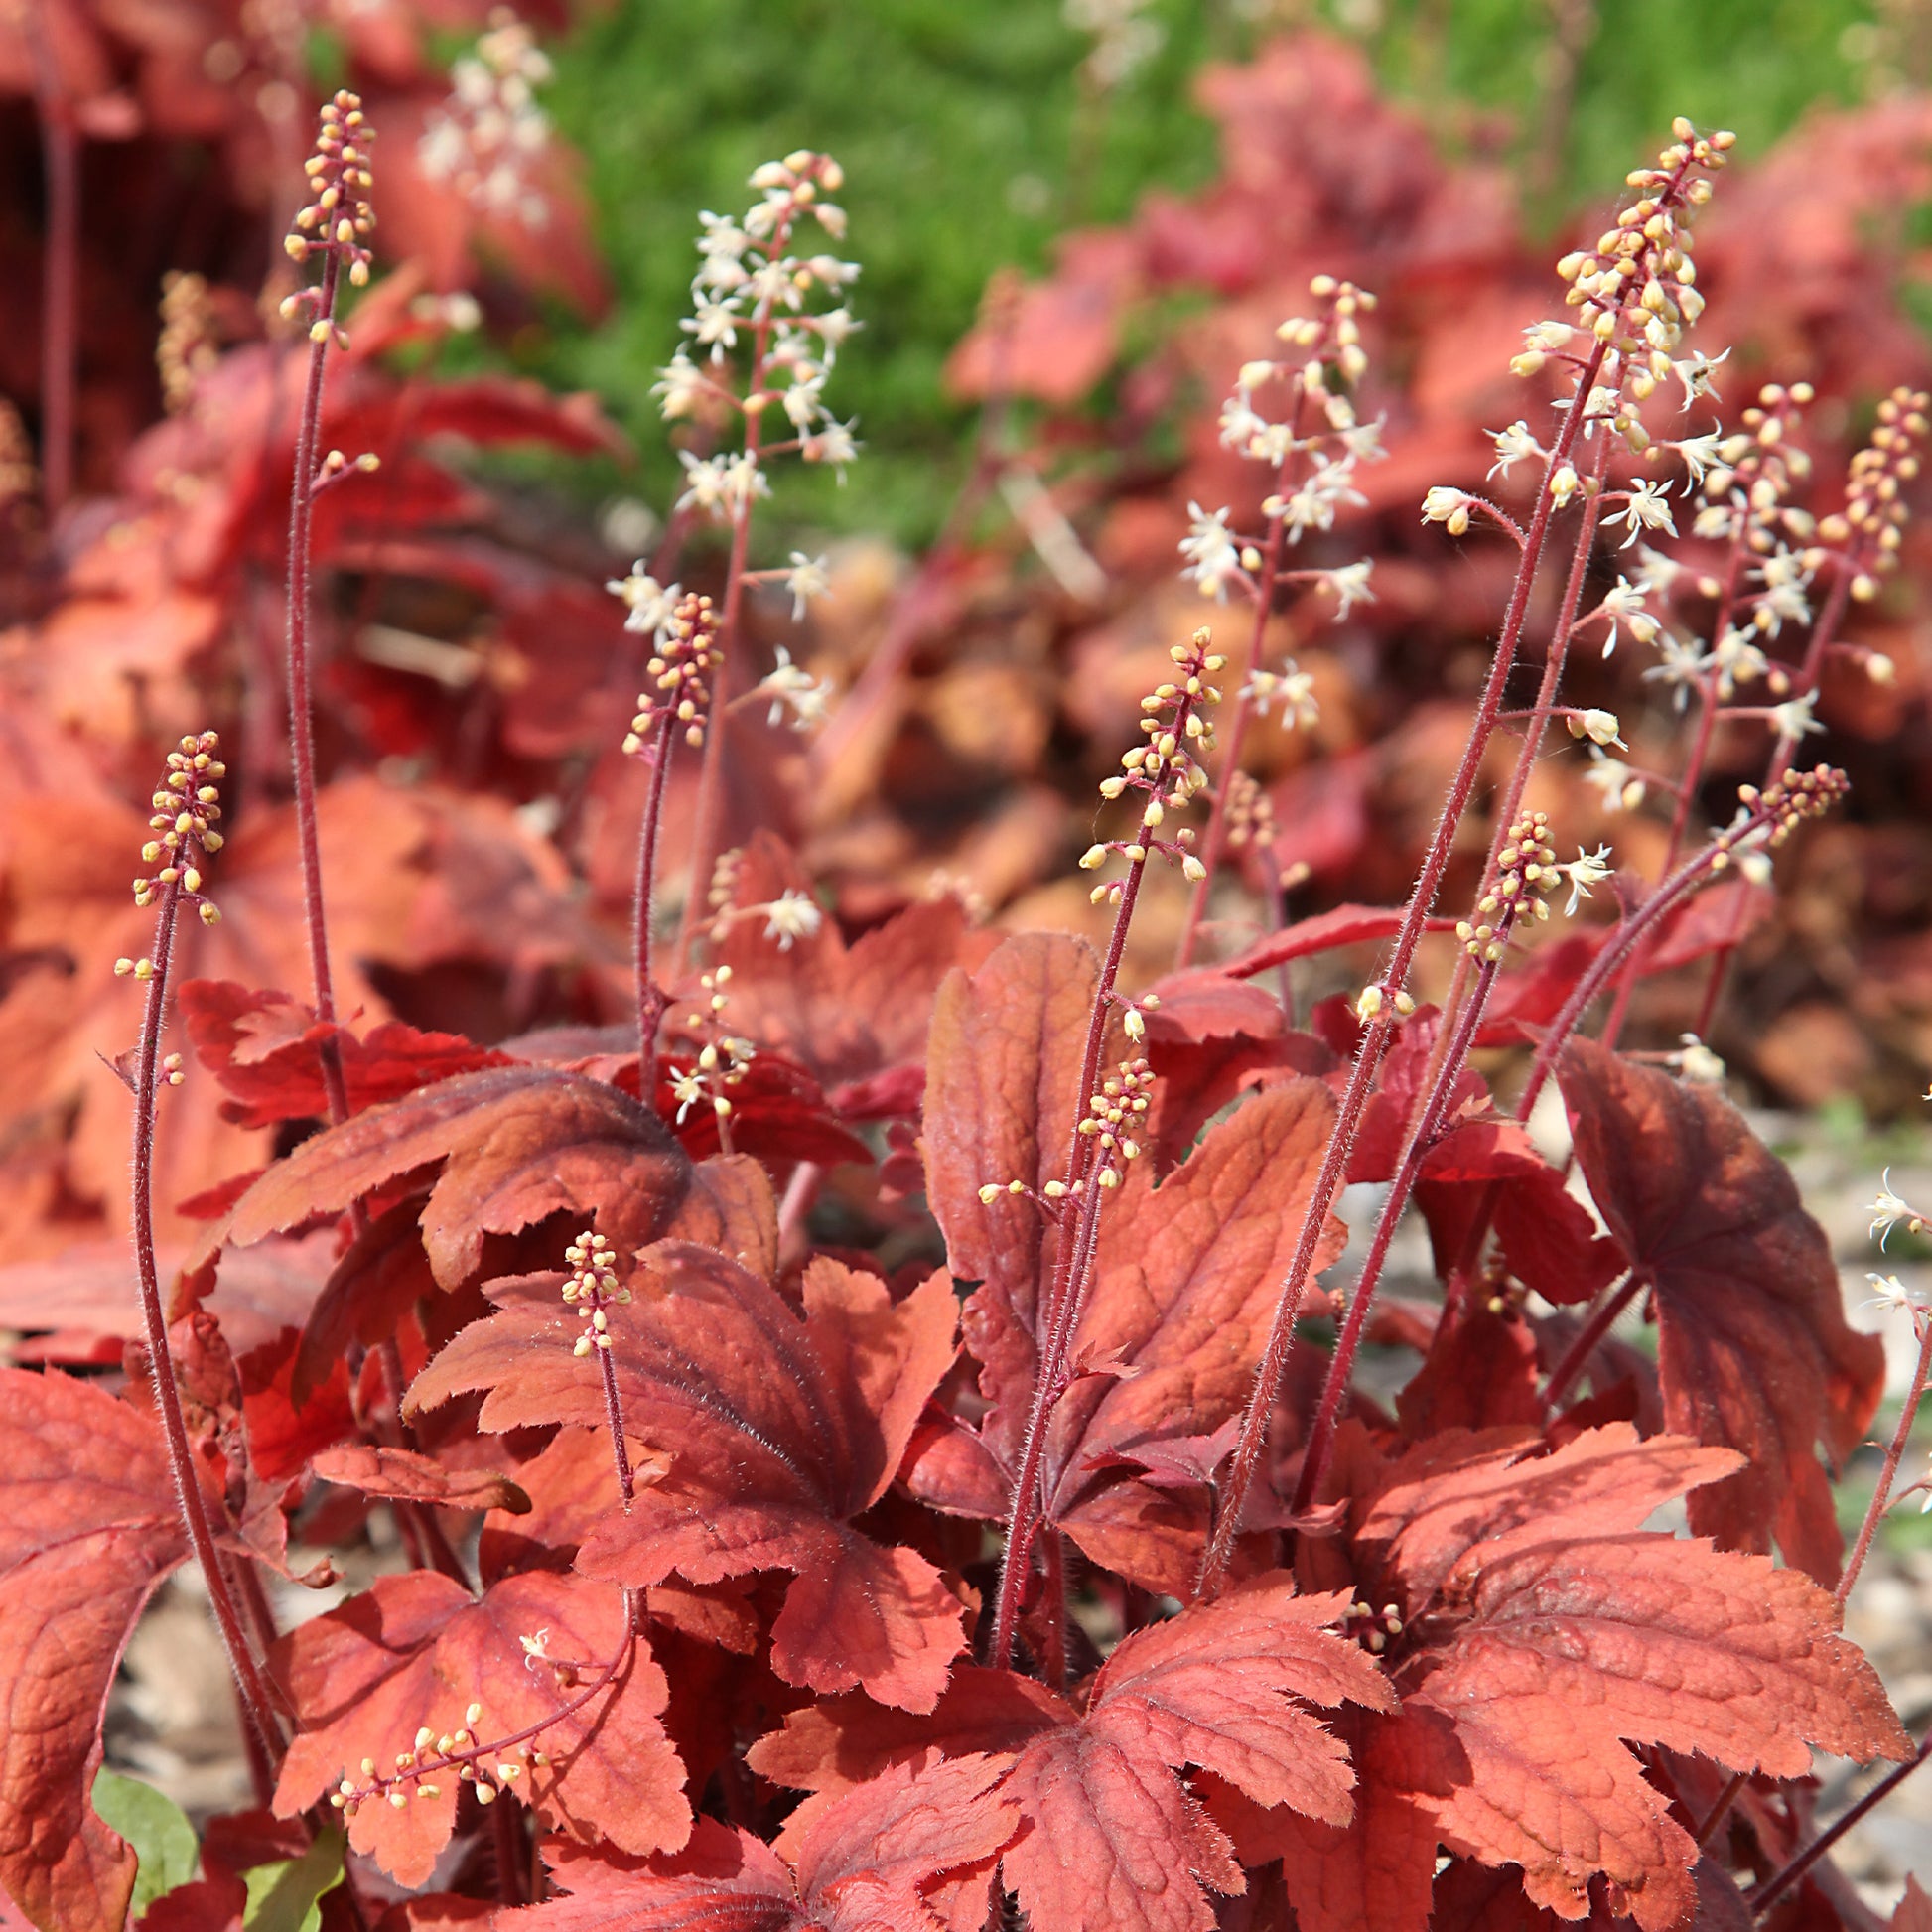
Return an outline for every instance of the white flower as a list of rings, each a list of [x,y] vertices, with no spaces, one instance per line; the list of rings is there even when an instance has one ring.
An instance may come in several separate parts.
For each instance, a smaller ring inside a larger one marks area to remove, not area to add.
[[[687,451],[678,451],[678,458],[686,473],[686,488],[676,501],[676,508],[694,507],[707,514],[717,513],[726,506],[728,459],[721,455],[702,459]]]
[[[805,436],[801,442],[801,454],[805,461],[829,463],[840,469],[855,458],[860,448],[852,434],[853,425],[830,421],[817,433]]]
[[[1575,468],[1568,463],[1558,468],[1549,480],[1549,491],[1557,507],[1564,508],[1582,487],[1581,481]]]
[[[697,1068],[681,1071],[671,1064],[666,1069],[672,1077],[672,1097],[679,1102],[674,1125],[683,1125],[692,1108],[705,1097],[705,1089],[702,1076]]]
[[[660,412],[664,420],[671,421],[691,414],[712,385],[680,346],[670,363],[660,368],[650,393],[660,398]]]
[[[1526,345],[1533,350],[1550,353],[1564,348],[1575,332],[1571,324],[1558,320],[1546,320],[1530,326],[1524,332]]]
[[[1780,634],[1783,622],[1810,623],[1811,612],[1805,592],[1811,579],[1800,555],[1782,546],[1759,562],[1756,574],[1764,587],[1756,601],[1756,623],[1774,637]]]
[[[1461,535],[1469,526],[1471,500],[1465,492],[1448,485],[1434,485],[1427,490],[1422,504],[1422,520],[1426,522],[1444,522],[1450,535]]]
[[[1613,653],[1617,641],[1619,621],[1627,622],[1637,642],[1647,644],[1653,641],[1661,628],[1660,621],[1646,611],[1645,601],[1653,586],[1641,577],[1635,584],[1619,575],[1616,585],[1603,597],[1596,615],[1609,617],[1610,624],[1601,655],[1606,659]]]
[[[1645,680],[1675,685],[1674,707],[1680,711],[1685,708],[1691,688],[1701,682],[1710,660],[1692,643],[1666,630],[1658,642],[1664,661],[1645,670],[1643,676]]]
[[[786,647],[775,646],[776,665],[750,694],[756,697],[769,696],[772,702],[766,720],[767,726],[776,727],[788,707],[792,711],[794,727],[800,731],[825,719],[832,687],[828,681],[816,680],[801,667],[794,665]]]
[[[1283,702],[1283,721],[1286,726],[1311,728],[1318,722],[1319,710],[1313,695],[1313,679],[1310,674],[1301,672],[1292,658],[1279,674],[1256,669],[1250,675],[1240,694],[1254,702],[1257,715],[1266,717],[1273,702],[1278,698]]]
[[[808,432],[825,412],[821,397],[825,376],[821,374],[795,381],[783,393],[782,404],[786,417],[796,431]]]
[[[1202,595],[1225,603],[1229,582],[1246,582],[1236,541],[1226,525],[1231,510],[1225,506],[1209,516],[1196,501],[1188,504],[1190,523],[1188,535],[1177,546],[1187,563],[1180,576],[1193,580]]]
[[[823,912],[809,897],[796,889],[786,889],[777,899],[744,908],[748,914],[763,914],[766,919],[764,936],[777,942],[779,950],[788,952],[797,940],[814,936],[823,924]]]
[[[1727,704],[1733,696],[1737,685],[1753,682],[1768,670],[1768,660],[1747,631],[1733,628],[1720,639],[1705,661],[1707,667],[1717,670],[1717,688],[1720,698]]]
[[[1378,418],[1370,422],[1358,423],[1342,432],[1340,439],[1345,455],[1357,462],[1374,462],[1384,460],[1388,454],[1382,444],[1383,418]]]
[[[607,581],[605,589],[624,602],[628,612],[623,627],[629,632],[654,634],[668,621],[682,594],[680,585],[661,586],[645,572],[643,560],[639,559],[626,579]]]
[[[1689,357],[1672,362],[1672,370],[1684,387],[1685,397],[1683,406],[1687,409],[1697,397],[1706,395],[1716,398],[1720,395],[1711,378],[1712,372],[1729,357],[1730,349],[1726,348],[1715,358],[1706,357],[1701,351],[1693,351]]]
[[[842,306],[805,320],[806,325],[816,333],[830,354],[834,354],[852,333],[864,326]],[[858,274],[856,266],[846,265],[851,268],[852,277]]]
[[[1874,1199],[1866,1204],[1874,1216],[1869,1229],[1869,1236],[1878,1240],[1882,1251],[1893,1227],[1900,1219],[1907,1222],[1909,1231],[1916,1233],[1922,1230],[1922,1220],[1907,1202],[1894,1193],[1889,1186],[1889,1167],[1881,1173],[1881,1187]]]
[[[1533,456],[1541,457],[1547,454],[1530,434],[1526,421],[1520,419],[1499,432],[1484,432],[1491,436],[1497,459],[1487,475],[1492,479],[1499,475],[1507,477],[1513,464]]]
[[[1627,524],[1629,533],[1621,547],[1626,549],[1636,542],[1643,531],[1661,529],[1677,534],[1672,514],[1667,499],[1667,485],[1639,481],[1632,487],[1622,510],[1605,518],[1606,525]]]
[[[1587,737],[1596,746],[1615,746],[1621,749],[1627,749],[1620,735],[1620,722],[1615,714],[1603,709],[1588,709],[1569,714],[1567,722],[1572,735],[1579,738]]]
[[[1896,1274],[1882,1276],[1874,1272],[1867,1272],[1866,1279],[1878,1292],[1873,1297],[1859,1305],[1862,1310],[1875,1307],[1898,1311],[1912,1311],[1915,1306],[1912,1298]]]
[[[794,550],[789,553],[790,568],[784,578],[784,587],[793,599],[792,617],[794,621],[802,620],[809,599],[825,595],[829,591],[828,558],[823,555],[812,559],[802,552]]]
[[[1725,1077],[1725,1063],[1700,1040],[1695,1032],[1681,1035],[1682,1049],[1667,1056],[1668,1063],[1675,1067],[1686,1079],[1696,1084],[1720,1085]]]
[[[1579,846],[1577,860],[1558,865],[1556,870],[1566,875],[1571,881],[1571,894],[1565,908],[1566,917],[1574,915],[1581,899],[1592,897],[1590,887],[1612,876],[1613,868],[1608,862],[1610,848],[1600,844],[1593,854],[1587,854]]]
[[[1827,729],[1812,716],[1817,693],[1808,692],[1771,708],[1769,716],[1783,739],[1800,742],[1806,735],[1821,734]]]
[[[1729,539],[1736,531],[1742,517],[1741,496],[1732,501],[1708,503],[1698,511],[1692,526],[1692,534],[1701,539],[1714,541]]]
[[[711,347],[713,363],[723,362],[725,350],[737,345],[737,327],[744,319],[736,306],[735,296],[714,300],[707,297],[697,301],[693,316],[680,322],[679,329],[694,336],[700,345]]]
[[[1634,810],[1641,802],[1646,789],[1644,779],[1628,765],[1609,757],[1593,744],[1589,748],[1590,765],[1584,775],[1585,781],[1597,787],[1602,794],[1605,810]]]
[[[1373,559],[1363,559],[1355,563],[1320,573],[1318,582],[1339,599],[1335,622],[1344,621],[1355,603],[1377,602],[1374,592],[1369,587],[1369,580],[1373,567]]]
[[[1720,463],[1719,449],[1725,436],[1720,426],[1700,436],[1665,442],[1667,447],[1675,450],[1683,461],[1691,483],[1699,486],[1704,483],[1706,471]]]
[[[1266,431],[1269,425],[1253,408],[1248,391],[1238,387],[1222,406],[1219,418],[1220,440],[1225,447],[1243,454],[1249,454],[1253,439]]]
[[[1354,459],[1345,457],[1333,462],[1314,452],[1311,474],[1286,500],[1271,496],[1263,506],[1269,515],[1282,514],[1288,528],[1291,542],[1296,542],[1304,529],[1313,528],[1325,531],[1332,527],[1337,506],[1344,503],[1360,506],[1368,499],[1351,486]]]

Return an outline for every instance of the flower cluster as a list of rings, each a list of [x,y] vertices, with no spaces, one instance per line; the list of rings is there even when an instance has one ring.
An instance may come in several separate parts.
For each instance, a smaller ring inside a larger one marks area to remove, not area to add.
[[[1854,573],[1850,595],[1865,603],[1878,595],[1880,573],[1895,570],[1907,511],[1902,487],[1920,472],[1919,449],[1926,437],[1932,397],[1900,386],[1879,406],[1877,423],[1868,445],[1852,460],[1846,510],[1821,522],[1818,533],[1822,545],[1841,549]]]
[[[1182,572],[1204,595],[1223,603],[1231,587],[1257,599],[1270,593],[1275,573],[1267,564],[1281,541],[1296,545],[1307,530],[1329,531],[1340,508],[1366,502],[1351,481],[1357,464],[1381,459],[1380,422],[1359,422],[1352,401],[1336,384],[1356,382],[1368,366],[1358,318],[1376,307],[1372,293],[1322,274],[1310,284],[1321,311],[1313,318],[1290,317],[1276,333],[1296,353],[1292,360],[1256,359],[1243,365],[1219,419],[1223,445],[1275,471],[1275,487],[1262,504],[1268,531],[1250,540],[1231,531],[1227,506],[1210,514],[1191,502],[1189,532],[1179,545],[1186,566]],[[1290,573],[1298,581],[1320,583],[1340,598],[1339,621],[1356,601],[1370,601],[1368,560],[1339,569]]]
[[[1903,1221],[1909,1233],[1916,1235],[1923,1232],[1926,1224],[1925,1217],[1891,1189],[1889,1179],[1890,1168],[1882,1172],[1880,1190],[1867,1207],[1873,1216],[1869,1231],[1870,1237],[1878,1240],[1882,1252],[1894,1227]]]
[[[1533,907],[1536,919],[1547,919],[1550,910],[1543,895],[1555,892],[1567,879],[1571,892],[1565,914],[1573,916],[1582,898],[1591,897],[1590,888],[1611,876],[1607,846],[1587,855],[1580,847],[1575,861],[1559,863],[1549,839],[1548,814],[1529,810],[1510,825],[1507,842],[1497,856],[1498,873],[1475,907],[1476,919],[1457,922],[1456,935],[1469,956],[1492,965],[1502,960],[1514,925],[1526,906]]]
[[[531,179],[532,168],[550,144],[550,122],[535,98],[535,88],[550,79],[552,69],[529,28],[505,9],[497,9],[473,53],[456,60],[451,70],[452,91],[446,106],[430,116],[418,147],[418,163],[428,180],[450,183],[478,207],[496,219],[515,217],[531,228],[546,224],[549,203]]]
[[[1373,1655],[1381,1655],[1405,1628],[1397,1603],[1388,1602],[1377,1612],[1367,1599],[1357,1599],[1350,1603],[1333,1627],[1347,1640],[1358,1644]]]
[[[1850,793],[1845,772],[1822,763],[1805,772],[1787,770],[1779,780],[1761,790],[1752,784],[1739,787],[1740,810],[1736,821],[1716,836],[1711,868],[1715,872],[1724,871],[1747,842],[1781,845],[1803,820],[1821,816]]]
[[[170,415],[180,414],[192,401],[198,381],[214,367],[218,354],[213,310],[207,278],[197,273],[172,271],[163,277],[156,360],[164,407]]]
[[[727,1089],[739,1083],[756,1055],[752,1041],[725,1034],[721,1019],[728,1002],[732,967],[722,964],[699,977],[704,1006],[688,1014],[686,1026],[700,1042],[691,1067],[667,1066],[678,1108],[674,1121],[681,1126],[694,1108],[708,1099],[722,1129],[733,1111]]]
[[[1063,1217],[1069,1203],[1086,1196],[1088,1178],[1102,1191],[1118,1188],[1128,1165],[1140,1157],[1142,1149],[1135,1135],[1143,1131],[1156,1078],[1146,1058],[1134,1057],[1121,1060],[1089,1098],[1076,1130],[1088,1147],[1084,1177],[1048,1180],[1038,1193],[1022,1181],[986,1182],[977,1190],[982,1204],[990,1205],[1003,1196],[1032,1199],[1050,1219]],[[1145,1008],[1159,1005],[1152,995],[1141,1003]]]
[[[1110,801],[1133,789],[1146,796],[1140,825],[1131,839],[1094,843],[1079,861],[1082,869],[1096,870],[1111,853],[1121,853],[1134,867],[1143,864],[1151,852],[1161,852],[1192,882],[1204,876],[1201,862],[1191,851],[1195,834],[1183,827],[1171,840],[1156,836],[1170,809],[1183,809],[1208,785],[1207,774],[1197,759],[1213,749],[1213,735],[1206,708],[1220,701],[1220,691],[1204,680],[1225,667],[1225,658],[1207,650],[1211,634],[1202,628],[1187,645],[1173,646],[1170,653],[1179,677],[1163,683],[1141,703],[1141,729],[1150,741],[1122,755],[1123,771],[1100,782],[1101,796]],[[1093,889],[1092,901],[1121,897],[1123,882],[1113,880]]]
[[[755,420],[776,405],[794,432],[790,445],[764,443],[763,452],[793,447],[807,460],[843,466],[858,451],[849,424],[838,423],[826,406],[822,393],[844,340],[858,327],[841,293],[860,273],[858,266],[828,253],[793,253],[798,228],[809,216],[836,243],[846,234],[845,211],[826,198],[841,187],[844,173],[831,157],[801,150],[759,168],[750,179],[762,198],[740,219],[702,212],[699,268],[691,284],[693,314],[680,325],[702,359],[681,347],[653,386],[666,421],[733,410]],[[738,456],[680,456],[688,475],[682,505],[736,516],[766,490],[754,442]],[[750,342],[748,373],[742,394],[729,380],[725,364],[743,336]],[[814,296],[829,300],[831,306],[809,307]]]
[[[218,908],[203,895],[202,859],[220,850],[224,837],[214,826],[221,816],[218,786],[227,769],[217,757],[219,737],[212,731],[184,737],[167,759],[167,776],[152,795],[149,828],[157,835],[142,846],[142,862],[160,867],[152,877],[138,877],[131,883],[135,905],[145,908],[168,891],[195,903],[203,923],[209,925],[219,922]],[[114,973],[146,981],[154,976],[152,961],[122,958],[115,962]]]
[[[444,1774],[473,1785],[480,1804],[492,1804],[503,1790],[515,1787],[530,1769],[542,1769],[550,1763],[546,1754],[523,1743],[489,1765],[480,1761],[503,1747],[480,1746],[476,1735],[484,1715],[483,1705],[472,1701],[465,1710],[462,1725],[443,1734],[426,1725],[417,1730],[411,1748],[395,1753],[393,1775],[379,1775],[373,1757],[361,1759],[362,1783],[345,1776],[330,1795],[330,1805],[351,1819],[363,1803],[381,1799],[397,1810],[406,1809],[412,1796],[432,1801],[441,1795],[441,1785],[429,1780],[432,1773]]]
[[[704,743],[712,694],[712,682],[722,662],[717,623],[710,597],[688,593],[659,621],[656,650],[644,667],[652,688],[638,694],[638,708],[621,748],[627,756],[643,754],[660,728],[680,729],[688,745],[699,748]],[[610,587],[631,605],[633,621],[642,610],[657,615],[641,597],[634,603],[628,593],[634,578]]]
[[[632,1298],[629,1290],[621,1286],[615,1271],[613,1251],[607,1238],[587,1230],[564,1252],[571,1271],[561,1291],[565,1305],[583,1310],[586,1326],[572,1349],[577,1357],[587,1356],[595,1349],[608,1351],[611,1347],[608,1311],[610,1305],[626,1305]]]
[[[1111,92],[1158,53],[1165,42],[1165,29],[1159,21],[1147,18],[1149,0],[1063,0],[1062,15],[1068,27],[1092,36],[1094,44],[1081,64],[1081,75],[1096,92]]]
[[[368,198],[373,183],[368,159],[374,131],[367,123],[358,96],[344,89],[322,107],[317,147],[305,164],[311,199],[297,214],[285,244],[290,258],[301,264],[318,252],[346,267],[350,283],[358,287],[368,283],[371,253],[366,241],[376,223]],[[293,319],[305,303],[319,303],[317,291],[304,290],[282,303],[283,317]],[[312,338],[327,341],[333,324],[320,314],[312,326]]]

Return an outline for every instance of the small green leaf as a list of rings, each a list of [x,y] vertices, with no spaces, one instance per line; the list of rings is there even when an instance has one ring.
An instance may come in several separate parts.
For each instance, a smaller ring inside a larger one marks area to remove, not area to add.
[[[162,1792],[145,1782],[103,1769],[97,1774],[91,1794],[94,1812],[133,1848],[139,1861],[129,1917],[136,1918],[158,1897],[195,1877],[200,1847],[194,1828],[179,1806]]]
[[[319,1932],[321,1917],[318,1899],[343,1879],[345,1840],[340,1830],[325,1830],[301,1859],[260,1865],[243,1873],[248,1898],[243,1917],[244,1932]]]

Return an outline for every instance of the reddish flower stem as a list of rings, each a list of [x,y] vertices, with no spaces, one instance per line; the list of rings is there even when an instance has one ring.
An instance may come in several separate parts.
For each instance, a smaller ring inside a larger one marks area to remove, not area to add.
[[[664,707],[650,756],[650,773],[639,837],[637,875],[633,912],[633,953],[639,1040],[639,1092],[644,1105],[651,1106],[655,1087],[656,1045],[658,1031],[670,998],[657,983],[652,970],[652,919],[663,802],[676,723],[675,707]],[[722,720],[715,722],[710,736],[715,737],[722,728]]]
[[[1812,631],[1799,673],[1797,697],[1817,690],[1826,650],[1835,639],[1849,603],[1851,586],[1860,568],[1855,558],[1840,558],[1833,586]],[[1706,1036],[1728,974],[1729,965],[1742,936],[1741,925],[1744,909],[1741,901],[1733,916],[1731,931],[1715,952],[1694,1031],[1702,1037]],[[1796,742],[1781,734],[1767,762],[1764,783],[1768,785],[1783,774]]]
[[[1883,1466],[1857,1540],[1833,1595],[1840,1607],[1844,1606],[1864,1563],[1888,1503],[1899,1465],[1908,1444],[1932,1366],[1932,1315],[1914,1312],[1920,1344],[1913,1377],[1885,1457]]]
[[[1913,1755],[1893,1770],[1778,1871],[1753,1888],[1744,1898],[1754,1917],[1762,1915],[1772,1902],[1810,1869],[1842,1836],[1890,1795],[1932,1754],[1932,1731],[1928,1732]]]
[[[1293,1334],[1326,1219],[1345,1176],[1369,1094],[1392,1029],[1392,1013],[1386,1004],[1364,1034],[1307,1210],[1247,1407],[1195,1596],[1210,1597],[1218,1590],[1232,1553],[1248,1490],[1257,1469]],[[1526,536],[1493,661],[1476,709],[1465,748],[1427,852],[1382,983],[1392,991],[1403,988],[1447,870],[1455,832],[1469,803],[1519,646],[1554,508],[1554,498],[1545,485]],[[1567,461],[1582,426],[1583,407],[1601,367],[1606,347],[1596,343],[1582,372],[1545,473],[1546,477]]]
[[[1683,771],[1676,787],[1672,823],[1658,876],[1667,878],[1679,860],[1720,715],[1715,673],[1707,673],[1698,686],[1699,716]],[[1749,524],[1740,516],[1710,632],[1713,642],[1723,639],[1731,626],[1742,573],[1750,554],[1747,547]],[[1600,1036],[1604,1045],[1614,1047],[1640,975],[1640,957],[1632,953],[1619,980],[1615,998]]]
[[[1553,1411],[1582,1372],[1589,1357],[1645,1283],[1645,1278],[1633,1273],[1606,1290],[1553,1371],[1543,1397],[1546,1411]]]
[[[146,1345],[178,1499],[191,1544],[204,1575],[245,1719],[271,1761],[278,1762],[285,1746],[272,1695],[251,1649],[215,1541],[186,1426],[170,1345],[159,1280],[153,1228],[153,1163],[162,1038],[182,890],[177,880],[159,887],[157,923],[135,1074],[131,1215]]]
[[[317,1019],[333,1029],[336,1013],[327,932],[319,839],[311,650],[312,586],[311,561],[313,506],[318,474],[317,451],[329,345],[333,340],[340,283],[340,259],[333,250],[326,255],[315,312],[322,333],[311,342],[309,366],[294,455],[289,543],[286,649],[294,796],[303,875],[304,906]],[[332,1030],[319,1050],[331,1124],[340,1125],[349,1116],[341,1052]]]

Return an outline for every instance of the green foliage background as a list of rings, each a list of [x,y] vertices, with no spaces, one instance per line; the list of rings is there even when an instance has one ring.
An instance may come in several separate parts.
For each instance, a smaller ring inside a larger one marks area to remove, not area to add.
[[[1608,197],[1678,113],[1737,129],[1746,153],[1763,148],[1818,99],[1848,102],[1884,78],[1886,58],[1910,33],[1875,19],[1866,0],[1597,0],[1559,155],[1538,157],[1557,17],[1581,0],[1154,0],[1147,12],[1165,29],[1163,50],[1100,108],[1084,102],[1076,69],[1090,41],[1064,23],[1059,0],[617,0],[551,49],[559,72],[545,99],[561,130],[587,155],[597,225],[619,292],[611,317],[591,329],[561,317],[518,338],[518,360],[555,383],[600,391],[645,453],[630,486],[661,511],[673,490],[675,468],[647,390],[686,311],[696,209],[741,207],[757,162],[802,145],[834,152],[848,170],[849,253],[865,265],[854,306],[867,325],[843,355],[828,398],[858,418],[867,451],[843,491],[821,475],[787,473],[766,527],[872,528],[913,544],[933,530],[959,478],[968,419],[940,390],[943,358],[972,321],[988,275],[1007,262],[1037,272],[1066,225],[1123,218],[1150,186],[1187,191],[1214,173],[1214,132],[1191,105],[1191,80],[1204,59],[1239,57],[1276,26],[1309,19],[1363,41],[1389,85],[1428,117],[1447,146],[1501,144],[1524,161],[1531,200],[1546,223],[1583,198]],[[1904,15],[1911,0],[1879,0]]]

